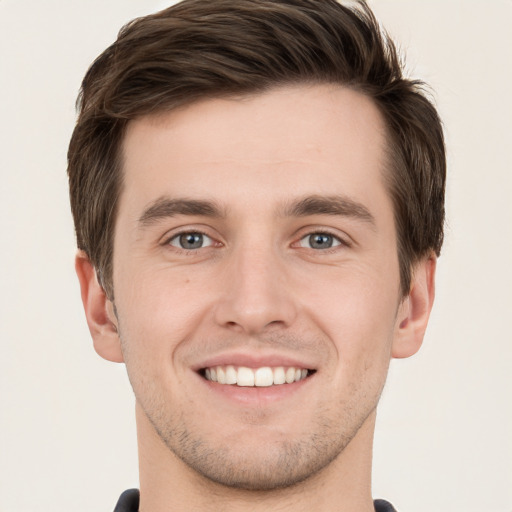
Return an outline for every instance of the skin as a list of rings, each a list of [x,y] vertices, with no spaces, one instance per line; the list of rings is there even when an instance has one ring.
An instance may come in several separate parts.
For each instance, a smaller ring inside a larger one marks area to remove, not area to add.
[[[377,108],[363,95],[334,85],[284,87],[251,97],[207,100],[167,113],[131,121],[124,142],[124,182],[114,236],[114,304],[107,299],[85,254],[78,253],[76,264],[86,314],[97,352],[106,359],[125,362],[136,400],[140,463],[141,510],[340,510],[371,511],[371,451],[376,408],[392,357],[407,357],[419,350],[433,302],[435,258],[429,256],[415,265],[410,294],[401,298],[393,207],[384,184],[386,131]],[[315,372],[300,384],[277,386],[265,391],[208,383],[197,371],[215,361],[232,361],[256,367],[291,362]],[[203,233],[203,245],[195,249],[182,249],[179,234]],[[176,200],[208,202],[213,211],[184,209]],[[327,234],[324,245],[312,247],[311,234]],[[315,199],[315,208],[303,206],[307,197]],[[325,200],[344,206],[329,210]]]

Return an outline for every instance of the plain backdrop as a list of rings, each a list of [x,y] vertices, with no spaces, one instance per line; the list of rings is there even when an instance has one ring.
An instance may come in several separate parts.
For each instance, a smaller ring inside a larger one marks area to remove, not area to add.
[[[73,268],[75,242],[67,195],[66,150],[75,119],[74,104],[82,76],[93,59],[113,40],[122,23],[168,5],[157,0],[0,0],[0,301],[0,512],[112,510],[120,492],[138,483],[133,397],[122,365],[104,362],[95,354],[87,330]],[[373,0],[370,5],[406,53],[408,74],[425,79],[435,89],[435,99],[445,124],[449,164],[446,243],[438,268],[437,299],[421,353],[408,360],[394,361],[381,404],[375,441],[374,496],[389,498],[401,512],[512,512],[512,205],[512,30],[512,2],[508,0]]]

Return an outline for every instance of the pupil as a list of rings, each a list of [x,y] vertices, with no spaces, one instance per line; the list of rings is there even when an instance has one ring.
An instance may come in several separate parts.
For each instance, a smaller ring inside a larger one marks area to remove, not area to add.
[[[325,234],[315,234],[310,236],[310,247],[320,249],[328,248],[332,247],[333,240],[331,235]]]
[[[203,241],[203,235],[199,233],[187,233],[189,234],[184,234],[180,236],[180,244],[183,248],[188,249],[196,249],[202,247]]]

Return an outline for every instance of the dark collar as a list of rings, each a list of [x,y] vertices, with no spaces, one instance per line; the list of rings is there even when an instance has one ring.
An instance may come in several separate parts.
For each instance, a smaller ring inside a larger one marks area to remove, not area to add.
[[[113,512],[138,512],[139,502],[139,489],[129,489],[122,493],[116,506]],[[396,512],[393,506],[388,502],[382,499],[374,500],[375,512]]]

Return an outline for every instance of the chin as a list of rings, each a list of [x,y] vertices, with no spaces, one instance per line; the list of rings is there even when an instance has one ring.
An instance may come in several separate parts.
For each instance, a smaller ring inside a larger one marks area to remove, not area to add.
[[[269,491],[287,488],[297,485],[320,472],[338,458],[358,430],[357,428],[348,436],[339,431],[339,427],[335,430],[323,424],[324,432],[318,436],[318,430],[313,428],[295,440],[278,435],[278,439],[272,439],[273,432],[263,429],[250,435],[250,430],[238,435],[232,435],[225,439],[212,439],[212,435],[200,434],[175,426],[172,430],[158,432],[160,437],[170,451],[194,472],[210,482],[229,488],[251,491]]]
[[[331,446],[329,451],[289,443],[269,450],[269,446],[261,446],[251,453],[245,449],[240,453],[233,453],[232,449],[210,451],[202,449],[200,445],[195,447],[192,451],[185,447],[175,454],[186,464],[198,474],[210,481],[225,487],[250,491],[269,491],[292,487],[300,483],[319,472],[341,453],[343,446],[335,449]]]

